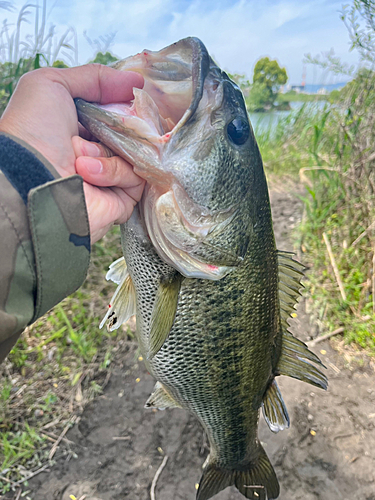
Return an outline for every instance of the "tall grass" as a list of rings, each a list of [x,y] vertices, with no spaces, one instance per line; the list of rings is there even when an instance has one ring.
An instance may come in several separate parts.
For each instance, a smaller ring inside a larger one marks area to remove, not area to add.
[[[76,30],[70,26],[61,36],[57,35],[55,25],[47,25],[47,0],[43,0],[42,6],[27,3],[20,9],[16,23],[15,28],[5,19],[0,30],[0,115],[1,115],[15,88],[20,77],[31,70],[46,66],[53,66],[60,58],[69,65],[78,65],[78,48]],[[30,23],[30,18],[33,23],[33,33],[24,34],[26,25]]]
[[[346,338],[354,341],[375,353],[375,158],[374,150],[375,138],[375,103],[373,99],[375,88],[375,73],[369,72],[365,78],[359,76],[344,92],[338,105],[330,109],[326,118],[323,114],[321,121],[314,126],[314,133],[311,139],[310,153],[315,163],[301,173],[309,192],[304,199],[306,214],[301,230],[301,240],[314,259],[316,266],[323,271],[315,276],[312,290],[319,304],[324,303],[325,318],[332,324],[344,326]],[[331,244],[334,258],[339,271],[338,277],[332,272],[333,260],[328,256],[327,241]],[[340,280],[343,292],[339,292]],[[322,239],[325,232],[325,244]]]
[[[338,100],[321,108],[306,105],[279,121],[276,127],[258,128],[256,135],[264,160],[266,171],[276,173],[289,173],[301,179],[306,188],[306,193],[302,198],[304,205],[304,215],[296,237],[305,256],[304,261],[310,261],[312,269],[308,286],[314,301],[316,315],[324,328],[344,327],[346,341],[354,342],[375,353],[375,107],[375,72],[362,70],[354,80],[342,91]],[[327,241],[332,250],[333,259],[329,256]],[[338,267],[338,276],[333,269],[333,263]]]

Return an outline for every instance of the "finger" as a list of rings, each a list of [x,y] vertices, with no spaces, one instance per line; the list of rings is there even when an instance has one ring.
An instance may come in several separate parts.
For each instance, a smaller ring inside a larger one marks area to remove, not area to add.
[[[144,186],[144,182],[142,185],[134,188],[129,188],[125,190],[115,187],[111,188],[116,197],[119,201],[118,208],[118,212],[114,220],[114,224],[122,224],[127,222],[136,203],[140,201]]]
[[[116,187],[124,189],[139,187],[141,192],[143,191],[144,180],[134,173],[133,168],[130,164],[123,159],[117,156],[114,156],[110,158],[100,157],[93,158],[91,157],[81,156],[76,159],[76,170],[78,174],[82,176],[85,181],[96,186],[107,187]]]
[[[81,98],[91,102],[99,102],[103,104],[115,102],[122,102],[131,100],[133,97],[133,87],[142,88],[144,83],[143,77],[138,73],[127,71],[121,71],[99,64],[89,64],[83,66],[57,70],[62,83],[64,84],[73,98]]]
[[[100,239],[114,223],[125,223],[130,217],[134,208],[136,201],[129,196],[122,190],[118,188],[102,188],[94,186],[85,182],[84,185],[85,196],[88,209],[88,214],[89,218],[91,242],[94,243]]]
[[[72,139],[72,144],[73,148],[76,158],[83,156],[96,157],[111,157],[115,154],[106,146],[104,144],[92,141],[86,140],[78,136],[74,136]]]

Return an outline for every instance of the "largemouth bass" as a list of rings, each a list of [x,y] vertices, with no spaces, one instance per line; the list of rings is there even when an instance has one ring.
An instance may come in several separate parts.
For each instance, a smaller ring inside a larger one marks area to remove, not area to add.
[[[287,321],[298,299],[304,268],[288,253],[276,251],[267,185],[261,158],[240,89],[215,63],[200,40],[188,37],[158,52],[146,51],[117,63],[116,69],[137,71],[145,77],[144,89],[135,89],[133,103],[103,106],[76,100],[80,122],[107,146],[133,164],[135,172],[147,181],[143,198],[128,222],[121,227],[122,243],[124,256],[111,265],[107,277],[119,285],[101,326],[107,321],[111,330],[117,328],[132,315],[136,313],[138,341],[148,370],[157,380],[154,391],[146,403],[149,408],[183,408],[196,416],[206,431],[211,446],[197,493],[197,500],[206,500],[232,484],[247,498],[261,500],[278,498],[279,485],[273,468],[257,436],[260,407],[271,430],[276,432],[289,426],[289,417],[275,379],[279,375],[288,375],[325,389],[328,381],[316,366],[321,361],[289,332]]]

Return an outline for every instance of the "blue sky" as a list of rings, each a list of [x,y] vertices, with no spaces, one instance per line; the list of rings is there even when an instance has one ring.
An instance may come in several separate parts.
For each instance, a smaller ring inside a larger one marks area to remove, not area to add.
[[[83,34],[85,30],[92,40],[115,31],[116,35],[110,50],[119,57],[125,57],[145,49],[157,50],[185,36],[199,36],[222,68],[230,72],[244,73],[251,77],[255,62],[262,56],[276,58],[282,66],[286,67],[290,83],[297,84],[301,82],[304,54],[309,53],[314,55],[334,48],[336,55],[349,64],[358,64],[358,54],[349,51],[349,38],[339,12],[345,2],[332,0],[143,0],[48,0],[49,23],[56,25],[57,32],[61,33],[71,25],[78,31],[79,63],[84,63],[92,57],[93,51]],[[307,66],[307,83],[334,83],[346,78],[323,74],[318,68]],[[15,22],[16,15],[0,9],[0,20],[7,18],[9,22]],[[26,2],[20,0],[13,0],[16,10]]]

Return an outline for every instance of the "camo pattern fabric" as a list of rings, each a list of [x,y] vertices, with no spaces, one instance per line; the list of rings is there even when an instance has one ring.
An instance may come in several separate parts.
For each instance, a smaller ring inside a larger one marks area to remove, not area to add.
[[[5,358],[26,326],[30,324],[79,287],[85,279],[89,263],[90,251],[89,225],[84,195],[82,178],[77,175],[65,178],[59,178],[55,170],[40,154],[18,139],[2,134],[0,138],[0,362]],[[21,169],[27,169],[26,173]]]

